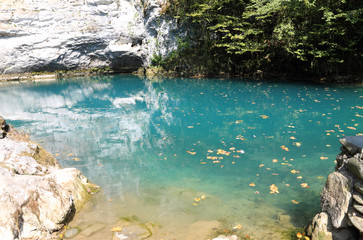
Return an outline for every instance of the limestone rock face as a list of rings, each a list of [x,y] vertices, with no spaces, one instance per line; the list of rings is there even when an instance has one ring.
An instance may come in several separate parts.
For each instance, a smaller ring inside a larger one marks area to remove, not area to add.
[[[34,0],[30,1],[24,0],[15,1],[11,0],[1,0],[0,5],[0,74],[5,74],[29,72],[99,68],[111,68],[117,71],[124,71],[129,72],[147,64],[154,53],[165,54],[176,47],[176,39],[177,27],[174,20],[168,19],[160,15],[161,6],[160,1],[152,0],[148,1],[132,0],[74,0],[70,1],[56,0]]]
[[[351,195],[352,187],[352,178],[348,175],[344,175],[339,172],[334,172],[329,175],[326,183],[321,195],[321,204],[322,210],[328,212],[332,218],[332,222],[333,226],[337,228],[346,226],[347,225],[346,221],[345,216],[348,211],[351,199],[352,193]]]
[[[61,228],[72,218],[74,214],[88,199],[97,187],[91,183],[83,176],[79,170],[72,168],[61,169],[56,160],[48,153],[36,144],[31,142],[22,136],[9,132],[8,136],[0,141],[0,238],[5,240],[12,239],[37,238],[45,233],[50,233]]]

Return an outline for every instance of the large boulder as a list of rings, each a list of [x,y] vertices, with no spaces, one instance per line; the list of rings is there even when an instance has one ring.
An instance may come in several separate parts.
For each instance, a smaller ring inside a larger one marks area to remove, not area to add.
[[[347,221],[346,215],[348,211],[351,200],[352,193],[353,189],[353,181],[352,177],[345,173],[334,172],[329,175],[321,195],[321,205],[322,211],[328,212],[332,219],[332,223],[335,228],[346,227],[347,225]]]
[[[0,207],[1,211],[0,216],[0,239],[5,240],[31,238],[38,238],[46,234],[59,230],[72,219],[76,211],[80,210],[82,206],[98,188],[97,186],[89,183],[86,177],[84,177],[80,171],[74,168],[68,168],[62,169],[59,165],[56,159],[43,149],[23,136],[18,134],[14,131],[10,131],[7,137],[0,140]]]

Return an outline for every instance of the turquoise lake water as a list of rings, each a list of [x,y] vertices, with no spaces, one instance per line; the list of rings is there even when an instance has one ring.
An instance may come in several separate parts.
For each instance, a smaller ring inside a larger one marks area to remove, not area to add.
[[[325,85],[302,83],[261,82],[248,80],[186,79],[169,79],[152,81],[132,76],[116,75],[115,76],[60,79],[56,82],[13,85],[7,85],[0,88],[0,115],[21,131],[27,133],[37,142],[54,155],[63,167],[77,167],[93,182],[101,186],[102,190],[70,225],[81,228],[96,223],[105,224],[105,229],[85,239],[112,239],[111,229],[123,217],[133,218],[140,223],[153,223],[153,236],[149,239],[211,239],[218,230],[239,231],[253,239],[289,239],[290,229],[302,227],[319,211],[320,194],[328,174],[334,170],[336,156],[340,149],[339,137],[363,134],[363,85]],[[278,191],[271,194],[271,188]]]

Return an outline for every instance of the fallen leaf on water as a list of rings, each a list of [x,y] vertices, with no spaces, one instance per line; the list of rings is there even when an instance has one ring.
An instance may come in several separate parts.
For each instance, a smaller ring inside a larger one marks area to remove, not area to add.
[[[307,183],[304,183],[300,184],[303,188],[309,188],[309,187]]]
[[[81,159],[77,158],[73,158],[74,161],[79,161]]]
[[[242,153],[242,154],[246,152],[243,150],[237,150],[238,153]]]
[[[229,148],[229,150],[234,151],[235,149],[236,148],[233,147]]]
[[[260,115],[261,118],[266,119],[270,117],[266,115]]]
[[[304,239],[306,240],[310,240],[310,238],[306,236],[304,236]]]
[[[198,202],[202,199],[200,198],[194,198],[195,201]]]
[[[296,235],[299,239],[302,238],[302,234],[301,233],[297,233],[297,235]]]
[[[271,184],[273,185],[270,185],[270,194],[279,193],[278,188],[275,184]]]
[[[356,130],[356,128],[354,127],[350,127],[348,126],[347,128],[352,130]]]
[[[219,158],[212,156],[207,156],[207,159],[215,160]]]
[[[291,201],[295,204],[296,204],[300,203],[294,200]]]
[[[238,155],[233,155],[234,158],[240,158],[240,156]]]
[[[187,128],[194,128],[194,126],[187,126]]]
[[[300,142],[295,142],[294,144],[298,147],[299,147],[303,144]]]
[[[206,164],[206,162],[200,162],[200,164]]]
[[[206,200],[206,196],[204,195],[203,194],[200,198],[204,200],[205,198]]]
[[[264,165],[265,164],[260,164],[259,167],[263,167]]]
[[[291,173],[296,174],[294,173],[299,173],[299,171],[295,170],[291,170]]]
[[[55,156],[55,157],[60,155],[60,153],[57,153],[53,155]]]
[[[186,152],[192,155],[195,155],[197,153],[195,152],[188,151]]]
[[[281,149],[285,151],[289,151],[289,150],[286,146],[282,145],[281,148]]]
[[[206,151],[209,153],[213,153],[213,151],[211,150]]]
[[[297,176],[297,179],[302,179],[302,176]]]
[[[331,147],[331,145],[326,145],[326,147]]]
[[[324,179],[322,178],[324,177],[320,176],[315,177],[318,179]]]
[[[195,203],[191,203],[195,206],[199,205],[196,203]]]
[[[259,191],[256,191],[255,194],[259,194]]]
[[[121,232],[123,228],[118,226],[113,228],[110,230],[113,232]]]
[[[292,136],[293,137],[290,137],[291,140],[295,140],[296,138]]]
[[[277,159],[273,159],[272,162],[275,163],[279,161]]]
[[[255,183],[251,183],[248,185],[252,187],[256,186]]]
[[[329,158],[327,157],[320,157],[321,160],[327,160]]]
[[[73,155],[73,153],[71,153],[67,155],[69,157]]]

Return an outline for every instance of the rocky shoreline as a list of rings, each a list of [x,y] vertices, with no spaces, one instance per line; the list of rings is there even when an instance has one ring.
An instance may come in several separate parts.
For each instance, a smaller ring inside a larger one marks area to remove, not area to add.
[[[319,239],[329,240],[327,239],[349,240],[362,239],[363,235],[363,147],[363,136],[348,136],[340,140],[342,145],[341,149],[341,153],[336,156],[336,170],[329,175],[321,195],[321,204],[322,212],[316,215],[307,229],[307,234],[312,240]]]
[[[66,168],[62,169],[56,159],[38,145],[29,140],[28,137],[20,134],[5,122],[4,118],[0,117],[0,209],[2,210],[0,216],[0,239],[4,240],[19,239],[57,239],[57,231],[61,230],[74,216],[76,212],[80,210],[93,194],[99,190],[99,187],[89,182],[87,178],[78,170],[74,168]]]

